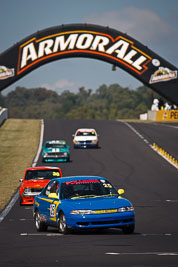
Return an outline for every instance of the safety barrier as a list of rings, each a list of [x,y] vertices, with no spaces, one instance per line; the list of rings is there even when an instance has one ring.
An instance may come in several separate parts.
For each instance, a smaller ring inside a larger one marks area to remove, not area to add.
[[[4,121],[8,118],[8,109],[6,108],[2,108],[4,109],[0,110],[0,127]]]
[[[147,118],[145,119],[156,121],[178,121],[178,110],[161,110],[155,111],[149,110],[147,114]]]
[[[156,120],[159,121],[178,121],[178,110],[160,110],[156,112]]]

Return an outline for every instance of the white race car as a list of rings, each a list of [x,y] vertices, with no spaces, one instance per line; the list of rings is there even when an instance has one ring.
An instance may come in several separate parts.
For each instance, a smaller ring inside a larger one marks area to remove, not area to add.
[[[73,136],[73,140],[74,148],[98,148],[99,142],[98,138],[99,136],[96,131],[95,129],[87,128],[81,128],[80,130],[79,128]]]

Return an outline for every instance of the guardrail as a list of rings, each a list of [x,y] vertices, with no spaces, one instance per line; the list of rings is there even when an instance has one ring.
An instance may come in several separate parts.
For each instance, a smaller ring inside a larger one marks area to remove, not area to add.
[[[2,125],[4,121],[8,118],[8,109],[6,108],[2,108],[4,109],[0,110],[0,127]]]

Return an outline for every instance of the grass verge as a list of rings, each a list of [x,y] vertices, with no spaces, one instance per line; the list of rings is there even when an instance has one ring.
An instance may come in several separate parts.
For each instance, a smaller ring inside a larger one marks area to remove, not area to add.
[[[40,130],[41,124],[40,120],[18,119],[8,119],[0,128],[0,211],[5,207],[13,195],[17,190],[20,184],[19,179],[23,177],[25,169],[31,166],[34,158],[36,154],[38,147],[40,135]]]

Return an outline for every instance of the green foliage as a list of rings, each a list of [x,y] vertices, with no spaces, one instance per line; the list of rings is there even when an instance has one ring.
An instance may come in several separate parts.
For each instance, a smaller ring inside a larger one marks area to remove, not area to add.
[[[0,105],[9,108],[9,116],[12,118],[32,118],[39,119],[37,118],[52,119],[62,118],[73,119],[106,119],[110,120],[121,119],[135,119],[139,118],[139,114],[147,112],[150,108],[154,97],[159,97],[149,89],[144,86],[140,87],[135,90],[131,90],[128,88],[124,88],[117,84],[108,85],[102,85],[94,92],[90,89],[88,90],[83,87],[79,88],[78,93],[73,93],[69,91],[65,91],[59,95],[54,91],[43,88],[28,89],[23,87],[15,87],[17,88],[6,96],[0,95]]]

